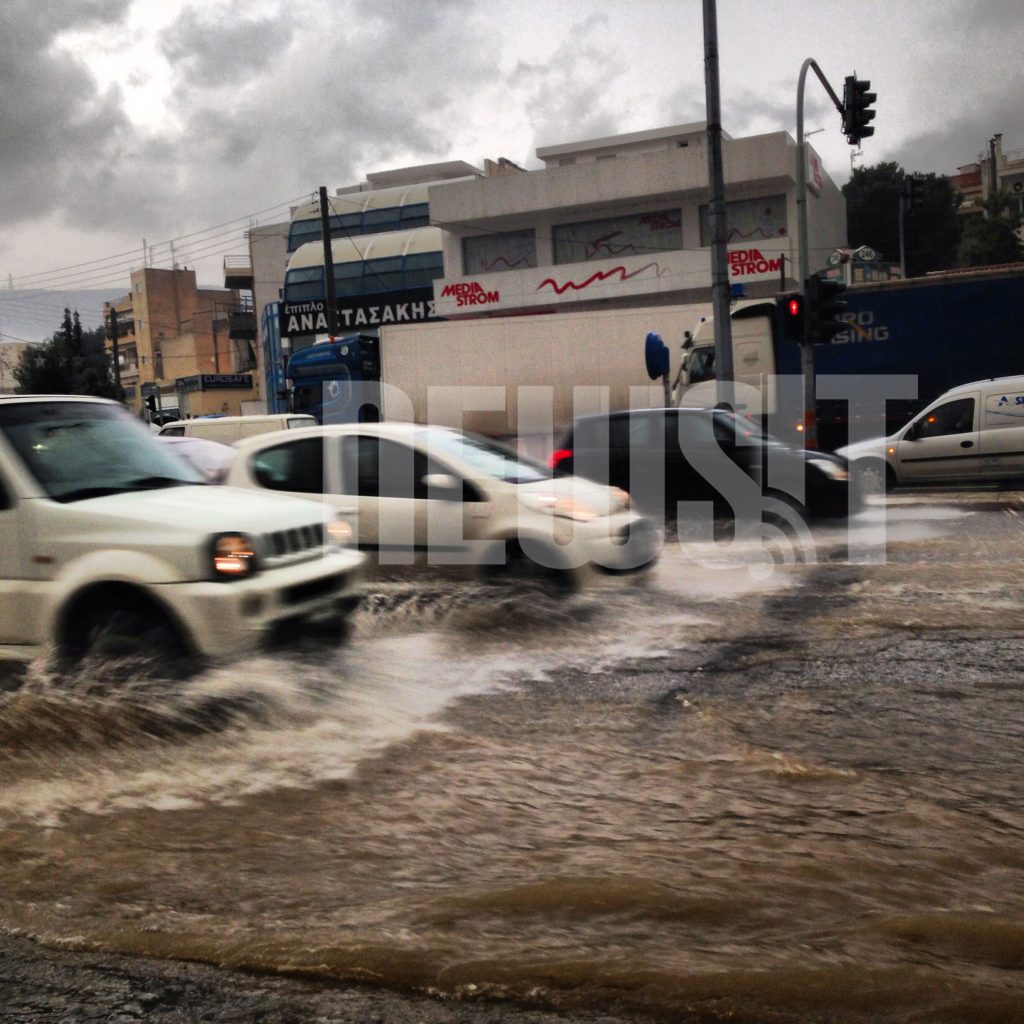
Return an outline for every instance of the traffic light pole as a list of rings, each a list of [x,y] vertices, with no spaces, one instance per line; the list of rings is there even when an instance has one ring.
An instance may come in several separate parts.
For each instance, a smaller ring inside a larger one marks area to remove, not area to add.
[[[801,69],[798,84],[796,124],[797,138],[797,157],[796,180],[798,224],[798,266],[799,280],[806,282],[810,274],[807,206],[806,155],[806,144],[804,134],[804,96],[807,71],[813,69],[842,116],[844,112],[843,104],[814,60],[809,58],[804,61]],[[816,386],[813,349],[810,338],[805,331],[804,343],[801,348],[801,363],[803,375],[804,407],[804,430],[805,448],[817,449]]]
[[[901,278],[906,279],[905,244],[905,226],[906,200],[903,191],[901,190],[899,201],[899,258]]]

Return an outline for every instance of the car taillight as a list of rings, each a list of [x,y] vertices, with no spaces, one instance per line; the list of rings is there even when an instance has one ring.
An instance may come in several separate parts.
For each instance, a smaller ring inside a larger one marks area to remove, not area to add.
[[[559,464],[567,459],[571,459],[574,452],[570,449],[555,449],[548,458],[548,466],[553,470],[558,468]]]

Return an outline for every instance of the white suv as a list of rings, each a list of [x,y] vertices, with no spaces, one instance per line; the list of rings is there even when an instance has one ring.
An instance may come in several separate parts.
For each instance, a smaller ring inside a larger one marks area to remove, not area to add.
[[[287,633],[290,625],[326,614],[341,618],[359,601],[355,590],[364,556],[345,547],[351,530],[321,503],[206,485],[201,475],[115,402],[73,396],[4,396],[0,398],[0,658],[31,659],[49,650],[64,665],[89,655],[142,657],[172,667],[195,656],[220,659],[250,652],[272,633]]]

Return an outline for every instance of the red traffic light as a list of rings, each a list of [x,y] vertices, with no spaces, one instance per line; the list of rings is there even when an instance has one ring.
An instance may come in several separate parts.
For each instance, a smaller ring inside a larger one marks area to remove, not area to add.
[[[800,293],[791,293],[786,295],[779,296],[776,300],[782,335],[787,339],[802,343],[804,334],[804,296]]]

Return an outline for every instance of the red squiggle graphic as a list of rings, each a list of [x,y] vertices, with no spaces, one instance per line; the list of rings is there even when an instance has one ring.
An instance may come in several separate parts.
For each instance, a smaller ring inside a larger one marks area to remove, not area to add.
[[[652,268],[656,271],[654,276],[661,277],[663,272],[657,263],[650,263],[634,271],[629,273],[624,266],[619,266],[606,271],[597,271],[580,284],[570,280],[561,286],[552,278],[547,278],[538,285],[537,290],[550,285],[557,295],[564,294],[568,289],[582,290],[588,287],[596,281],[602,282],[615,275],[619,275],[620,282],[624,282]]]
[[[510,270],[522,265],[530,266],[529,257],[522,256],[511,262],[504,256],[500,256],[489,262],[484,262],[483,267],[483,271],[492,271],[497,267],[503,264],[506,268]]]

